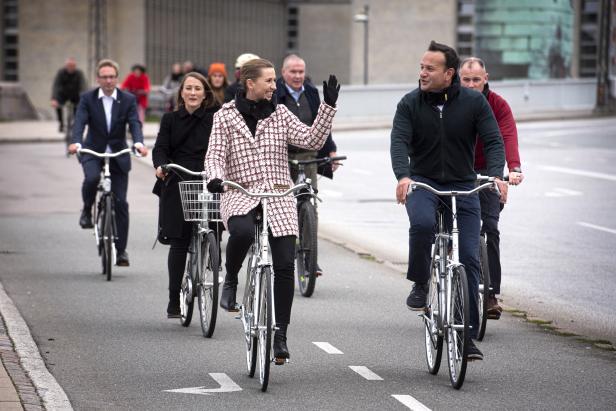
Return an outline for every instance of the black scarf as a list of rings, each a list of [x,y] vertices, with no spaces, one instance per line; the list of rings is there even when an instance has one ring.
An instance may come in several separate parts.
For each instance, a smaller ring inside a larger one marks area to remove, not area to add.
[[[275,93],[272,97],[272,100],[263,99],[255,102],[246,98],[244,89],[239,88],[236,94],[235,103],[238,110],[240,112],[253,136],[255,135],[256,131],[257,122],[270,116],[276,109],[277,102]]]
[[[460,85],[459,77],[458,78],[457,72],[453,77],[451,85],[446,88],[438,92],[420,91],[425,101],[431,105],[434,106],[444,105],[448,100],[454,97],[459,93]]]

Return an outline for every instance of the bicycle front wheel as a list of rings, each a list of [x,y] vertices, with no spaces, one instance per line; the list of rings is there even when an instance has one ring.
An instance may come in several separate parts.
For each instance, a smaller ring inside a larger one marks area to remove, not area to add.
[[[480,268],[479,287],[477,303],[479,312],[479,326],[477,339],[480,341],[483,340],[486,330],[488,315],[488,299],[490,288],[490,274],[489,270],[487,248],[485,235],[480,235]]]
[[[301,293],[304,297],[309,297],[313,294],[316,283],[317,253],[317,221],[315,208],[309,201],[305,201],[300,205],[299,212],[299,236],[296,242],[296,260],[298,285]]]
[[[261,271],[260,276],[259,305],[257,326],[258,334],[258,349],[259,377],[261,385],[261,390],[265,392],[268,386],[271,361],[272,320],[273,298],[271,279],[271,272],[269,267],[264,267]]]
[[[187,327],[190,325],[192,317],[194,304],[194,289],[193,291],[194,284],[193,279],[197,277],[193,271],[197,270],[197,257],[195,250],[199,249],[200,244],[195,244],[196,241],[200,242],[194,235],[188,250],[188,252],[180,290],[180,321],[183,327]]]
[[[219,264],[218,243],[213,233],[209,233],[202,241],[199,254],[199,279],[197,287],[199,308],[202,332],[205,338],[209,338],[213,335],[216,323],[217,314],[219,283]]]
[[[103,273],[106,277],[107,281],[111,281],[112,276],[113,256],[113,250],[114,238],[112,216],[112,198],[109,194],[105,199],[104,211],[101,218],[102,224],[102,259]]]
[[[438,262],[434,260],[431,263],[431,276],[429,284],[429,289],[427,305],[424,318],[425,328],[425,337],[426,359],[429,372],[434,375],[438,373],[440,366],[442,356],[443,340],[442,330],[440,318],[441,314],[439,299],[439,281]]]
[[[241,309],[242,320],[244,327],[245,335],[246,353],[247,369],[249,377],[253,378],[256,370],[258,337],[257,332],[257,322],[254,316],[258,296],[256,294],[255,282],[252,280],[257,278],[257,270],[254,252],[254,243],[248,253],[248,260],[246,284],[243,301]]]
[[[450,302],[451,312],[448,313],[449,325],[447,332],[448,364],[451,384],[455,389],[459,389],[462,385],[464,381],[467,364],[467,355],[468,343],[470,338],[469,331],[469,323],[470,319],[469,308],[469,295],[467,277],[463,266],[455,266],[453,270],[451,278],[451,289]]]

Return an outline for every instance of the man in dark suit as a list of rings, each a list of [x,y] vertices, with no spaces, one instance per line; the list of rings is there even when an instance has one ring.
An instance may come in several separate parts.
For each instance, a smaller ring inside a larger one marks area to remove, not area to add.
[[[136,98],[132,94],[119,90],[117,86],[119,70],[118,64],[111,60],[101,60],[97,67],[97,81],[100,87],[84,93],[81,97],[76,113],[72,136],[73,140],[68,149],[70,153],[76,153],[83,143],[83,147],[98,152],[117,152],[127,147],[126,138],[126,126],[128,123],[135,147],[144,157],[148,151],[143,142],[143,134],[137,112]],[[110,165],[112,188],[115,198],[115,210],[117,219],[118,239],[116,243],[117,255],[117,266],[129,266],[129,261],[126,249],[129,223],[128,204],[126,200],[128,181],[128,173],[131,167],[130,155],[126,154],[111,160]],[[101,159],[85,154],[80,160],[85,176],[82,188],[82,196],[84,205],[79,222],[82,228],[92,228],[92,209],[103,163]],[[88,131],[85,141],[82,140],[84,129],[88,124]]]
[[[304,60],[295,54],[291,54],[284,59],[282,69],[282,77],[277,80],[275,93],[279,104],[283,104],[305,124],[311,126],[316,118],[320,104],[319,91],[306,78],[306,65]],[[306,160],[325,157],[335,157],[337,148],[330,134],[320,151],[312,151],[289,145],[289,160]],[[317,167],[314,163],[305,167],[306,177],[311,179],[313,188],[317,189]],[[332,169],[322,174],[332,179],[338,164],[331,164]],[[298,167],[293,165],[290,169],[292,180],[297,179]],[[322,275],[322,270],[317,263],[317,275]]]

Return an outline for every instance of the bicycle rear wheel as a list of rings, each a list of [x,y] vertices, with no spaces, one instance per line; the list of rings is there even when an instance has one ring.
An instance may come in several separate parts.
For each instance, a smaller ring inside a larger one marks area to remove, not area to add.
[[[316,212],[313,204],[308,201],[304,201],[300,206],[299,211],[299,236],[296,243],[296,260],[298,285],[301,293],[304,297],[309,297],[313,294],[316,283],[317,251],[317,223]]]
[[[469,337],[469,323],[470,319],[469,310],[469,297],[467,277],[463,266],[457,266],[453,268],[451,280],[451,291],[450,300],[451,312],[448,313],[449,325],[447,332],[448,364],[451,384],[455,389],[459,389],[462,385],[464,381],[467,364],[467,353]]]
[[[198,272],[199,278],[197,286],[199,309],[202,332],[205,338],[209,338],[213,335],[216,323],[217,314],[219,283],[219,264],[218,243],[214,234],[210,232],[201,243],[199,255],[199,268]]]
[[[244,327],[245,335],[246,353],[247,369],[249,377],[253,378],[256,370],[257,356],[257,347],[258,341],[256,329],[257,323],[254,316],[257,298],[256,293],[255,284],[252,280],[257,278],[257,268],[255,264],[254,243],[248,254],[248,265],[245,291],[241,310],[242,320]]]
[[[260,282],[258,319],[257,323],[258,329],[258,349],[259,377],[261,385],[261,390],[265,392],[268,386],[271,361],[272,319],[273,297],[271,279],[271,272],[269,267],[265,267],[261,270],[259,280]]]
[[[197,256],[195,251],[199,249],[200,244],[195,244],[195,242],[199,242],[198,237],[193,235],[187,256],[185,268],[181,284],[180,295],[180,321],[183,326],[187,327],[190,325],[192,317],[194,304],[194,285],[193,278],[195,278],[194,270],[197,270]]]
[[[481,341],[484,337],[486,329],[488,317],[488,298],[490,290],[490,275],[488,261],[487,248],[485,234],[480,236],[480,248],[479,253],[480,257],[479,288],[477,303],[479,312],[479,326],[477,339]]]
[[[424,319],[425,329],[425,337],[426,359],[429,372],[434,375],[438,373],[440,366],[442,356],[443,342],[442,328],[440,322],[440,317],[441,313],[439,301],[439,279],[438,262],[434,259],[431,263],[431,276],[429,284],[429,289],[427,305]]]
[[[112,276],[113,256],[113,249],[114,239],[112,215],[112,198],[109,194],[105,199],[105,203],[102,217],[102,256],[101,254],[102,260],[103,272],[106,276],[107,281],[111,281]]]

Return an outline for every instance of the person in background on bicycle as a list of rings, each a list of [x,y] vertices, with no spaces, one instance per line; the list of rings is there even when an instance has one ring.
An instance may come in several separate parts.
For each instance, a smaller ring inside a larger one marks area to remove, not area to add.
[[[185,75],[181,82],[177,99],[177,109],[170,113],[165,113],[161,119],[160,128],[152,154],[157,180],[154,191],[160,195],[160,220],[161,234],[169,239],[170,243],[168,258],[169,290],[169,301],[167,309],[167,318],[178,318],[180,314],[180,289],[191,235],[192,223],[184,220],[178,184],[181,179],[174,171],[167,176],[160,166],[170,163],[178,164],[192,171],[202,171],[213,120],[213,115],[220,107],[214,97],[213,91],[204,77],[200,73],[192,72]],[[184,175],[186,180],[195,179]]]
[[[260,57],[256,55],[251,53],[243,53],[237,57],[236,61],[234,66],[235,68],[234,76],[236,81],[232,84],[227,87],[225,91],[225,95],[224,102],[228,102],[234,99],[236,95],[237,91],[241,86],[240,77],[240,70],[242,65],[248,61],[259,58]]]
[[[324,99],[312,127],[305,125],[282,104],[277,104],[274,95],[276,88],[276,78],[273,64],[266,59],[252,59],[241,66],[240,80],[242,85],[233,101],[224,105],[214,116],[214,124],[205,161],[205,169],[210,177],[207,187],[210,192],[223,192],[222,179],[234,181],[253,192],[267,192],[284,191],[292,187],[288,164],[288,144],[317,151],[324,143],[330,133],[339,87],[335,76],[330,76],[328,84],[324,82]],[[290,358],[286,342],[287,327],[290,322],[291,310],[294,292],[294,264],[295,244],[298,233],[298,221],[295,198],[273,198],[269,202],[270,245],[273,259],[275,316],[278,329],[275,333],[273,346],[275,358]],[[230,234],[226,250],[226,275],[220,302],[221,307],[231,311],[236,310],[236,295],[239,269],[254,239],[255,222],[259,199],[245,196],[238,190],[228,190],[221,197],[221,216]]]
[[[172,64],[171,71],[164,79],[162,84],[160,88],[160,92],[164,95],[165,99],[165,111],[170,112],[174,110],[176,106],[178,92],[180,84],[184,75],[182,68],[179,62],[177,62]]]
[[[99,87],[82,94],[76,113],[72,136],[72,142],[67,149],[74,154],[82,146],[97,152],[116,152],[126,148],[126,125],[128,124],[135,148],[145,157],[149,150],[144,146],[141,123],[138,119],[136,97],[117,88],[119,65],[112,60],[104,59],[97,64],[97,80]],[[126,251],[129,222],[128,204],[126,198],[128,183],[128,173],[131,167],[131,156],[127,154],[111,159],[110,164],[112,191],[114,193],[117,221],[118,239],[116,243],[118,266],[129,266],[129,259]],[[79,221],[81,228],[93,228],[92,217],[92,210],[103,165],[103,160],[86,154],[79,158],[85,175],[82,187],[83,208]],[[82,135],[87,124],[88,132],[84,142]]]
[[[72,102],[73,106],[73,110],[76,110],[81,93],[86,90],[86,81],[83,72],[77,68],[77,64],[75,58],[69,57],[66,61],[64,67],[59,70],[56,75],[53,83],[51,105],[56,111],[57,117],[59,124],[59,132],[64,132],[64,121],[62,109],[64,104],[68,101]]]
[[[137,97],[137,105],[139,120],[143,123],[145,120],[145,115],[148,104],[148,97],[151,87],[149,78],[146,72],[146,67],[136,64],[131,67],[131,73],[129,73],[121,85],[121,89],[131,93]]]
[[[295,54],[291,54],[284,59],[282,67],[282,77],[277,80],[276,89],[276,94],[279,104],[283,104],[306,125],[311,126],[316,118],[320,104],[320,99],[318,91],[313,85],[306,80],[306,65],[304,60]],[[335,158],[337,147],[330,134],[321,150],[311,150],[289,145],[289,159],[306,160],[330,156]],[[311,179],[311,183],[315,190],[317,189],[317,164],[310,164],[305,166],[306,177]],[[296,180],[299,167],[290,165],[291,179]],[[317,275],[321,275],[322,271],[317,262]],[[338,164],[332,164],[333,170],[337,168]]]
[[[505,162],[502,138],[492,112],[485,98],[480,94],[465,88],[461,88],[457,72],[459,61],[456,51],[449,46],[432,41],[423,56],[420,65],[419,87],[404,96],[398,104],[393,123],[390,151],[393,170],[397,180],[396,197],[398,202],[406,205],[410,223],[409,236],[409,258],[407,279],[415,283],[406,303],[410,310],[423,310],[426,305],[430,274],[431,246],[434,239],[435,215],[439,200],[433,193],[420,189],[407,194],[412,181],[424,182],[439,190],[471,190],[475,187],[476,175],[473,167],[475,145],[478,134],[485,145],[488,175],[502,179],[502,172]],[[478,330],[478,316],[477,299],[479,275],[479,261],[480,209],[478,195],[457,197],[460,246],[460,259],[466,270],[469,284],[471,337],[476,339]],[[483,359],[483,355],[471,339],[468,348],[468,359]],[[498,186],[505,192],[507,185],[501,181]]]
[[[493,112],[503,139],[510,184],[517,185],[521,183],[523,179],[518,144],[517,128],[512,112],[507,102],[501,96],[490,90],[488,83],[488,75],[486,71],[485,64],[480,58],[471,57],[464,60],[460,67],[460,78],[462,86],[478,91],[484,95]],[[501,202],[497,193],[489,190],[483,190],[479,193],[482,221],[482,231],[486,233],[486,239],[491,289],[488,299],[488,318],[499,319],[503,308],[498,304],[496,295],[500,294],[501,275],[500,252],[500,235],[498,227],[499,216],[506,202]],[[487,171],[482,141],[478,139],[475,151],[475,171],[479,174],[485,175]]]

